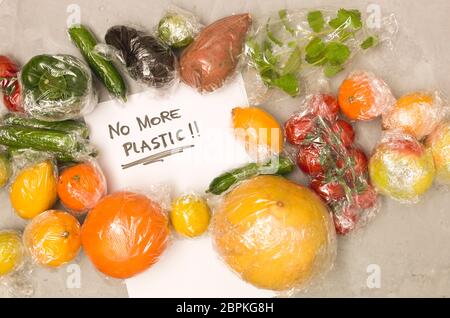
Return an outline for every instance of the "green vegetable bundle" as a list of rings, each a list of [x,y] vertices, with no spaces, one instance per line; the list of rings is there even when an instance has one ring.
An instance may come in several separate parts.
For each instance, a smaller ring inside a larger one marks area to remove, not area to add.
[[[303,75],[316,68],[321,68],[327,77],[332,77],[344,69],[345,65],[354,53],[360,50],[365,50],[377,44],[377,37],[369,33],[368,29],[364,24],[361,11],[341,9],[335,12],[316,10],[312,11],[300,10],[280,10],[276,16],[269,17],[246,42],[246,52],[250,65],[257,70],[265,84],[269,87],[276,87],[294,97],[300,93],[300,82]]]

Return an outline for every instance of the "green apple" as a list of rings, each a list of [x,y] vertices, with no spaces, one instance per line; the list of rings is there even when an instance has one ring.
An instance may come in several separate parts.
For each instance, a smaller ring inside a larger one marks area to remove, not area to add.
[[[436,182],[443,184],[450,185],[450,120],[446,120],[439,125],[432,134],[428,137],[426,141],[427,149],[430,149],[432,153],[436,169]]]
[[[0,232],[0,277],[4,275],[8,274],[20,267],[24,259],[24,250],[22,240],[20,234],[14,231],[4,230]]]
[[[379,192],[394,199],[404,202],[414,202],[418,201],[420,195],[426,192],[432,185],[435,175],[435,168],[431,151],[425,149],[414,137],[402,135],[392,136],[381,142],[375,151],[369,162],[369,171],[372,182]]]

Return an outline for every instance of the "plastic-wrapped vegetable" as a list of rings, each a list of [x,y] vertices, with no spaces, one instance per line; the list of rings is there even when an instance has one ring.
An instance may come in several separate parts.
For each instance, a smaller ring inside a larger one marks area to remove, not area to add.
[[[436,181],[441,184],[450,185],[450,119],[445,119],[427,138],[426,143],[427,149],[430,149],[433,155],[436,171]]]
[[[309,189],[278,176],[258,176],[242,182],[225,195],[214,211],[212,225],[212,232],[214,243],[220,255],[236,274],[246,281],[260,288],[282,291],[290,291],[307,287],[311,280],[326,273],[332,267],[336,253],[336,236],[330,215],[325,205],[316,194]]]
[[[199,32],[202,26],[196,17],[196,16],[189,12],[174,6],[170,6],[167,10],[165,14],[158,23],[157,34],[160,39],[166,44],[173,48],[181,48],[185,47],[191,43]]]
[[[285,127],[286,138],[288,142],[296,147],[297,164],[302,171],[311,177],[310,186],[328,205],[332,212],[337,234],[347,234],[358,226],[364,225],[378,210],[377,194],[369,181],[366,156],[362,150],[354,146],[355,133],[352,126],[347,122],[337,117],[338,111],[338,104],[336,98],[328,94],[316,94],[307,96],[303,101],[301,107],[303,111],[294,115],[286,122]]]
[[[168,218],[158,203],[144,195],[130,192],[116,192],[105,197],[90,211],[82,227],[82,245],[85,252],[97,269],[106,275],[116,278],[129,278],[145,270],[158,261],[159,257],[165,250],[169,236]]]
[[[244,41],[251,24],[251,18],[249,14],[241,14],[223,18],[207,26],[199,33],[195,39],[183,52],[180,59],[180,72],[182,80],[188,85],[195,88],[200,92],[211,92],[223,86],[225,81],[234,74],[244,47]]]
[[[339,105],[342,112],[346,117],[352,120],[371,120],[387,112],[391,107],[395,105],[396,100],[387,84],[381,79],[374,75],[373,73],[364,71],[355,71],[350,73],[340,86],[339,95]]]
[[[413,92],[405,95],[399,98],[396,104],[386,113],[383,116],[382,124],[384,129],[389,130],[400,130],[415,137],[420,140],[430,134],[445,117],[448,113],[448,109],[441,98],[440,93],[436,91],[437,92]]]
[[[76,218],[67,212],[55,210],[49,210],[35,217],[26,227],[24,232],[23,239],[26,248],[35,263],[45,266],[52,267],[58,267],[73,260],[79,253],[81,246],[81,229],[80,224]]]
[[[412,136],[396,131],[386,131],[379,144],[375,149],[369,163],[369,170],[371,179],[374,186],[383,194],[404,203],[416,203],[422,195],[432,186],[435,175],[435,168],[432,151],[423,147],[423,145]]]
[[[3,96],[3,103],[8,110],[12,112],[23,112],[20,84],[18,80],[18,76],[19,68],[16,63],[9,58],[5,56],[0,56],[0,92]]]
[[[39,55],[32,58],[23,68],[20,76],[23,93],[23,98],[24,108],[27,113],[34,118],[46,121],[58,121],[68,119],[78,118],[87,113],[93,110],[97,101],[96,96],[93,90],[91,73],[85,64],[77,58],[69,55]]]
[[[274,87],[279,89],[291,96],[296,96],[301,92],[302,81],[306,75],[319,69],[328,77],[332,77],[344,69],[345,65],[357,52],[368,49],[376,45],[382,39],[366,26],[365,19],[359,10],[351,9],[328,10],[306,9],[297,10],[281,10],[277,13],[263,19],[258,24],[256,29],[246,42],[246,55],[251,66],[257,70],[264,83],[270,88]],[[382,22],[391,23],[383,20]]]
[[[100,167],[95,160],[90,160],[92,161],[77,164],[64,168],[59,175],[57,190],[58,196],[63,206],[75,214],[78,215],[86,213],[90,210],[95,207],[101,198],[107,194],[107,185],[106,180]]]
[[[111,46],[118,50],[120,60],[124,62],[129,74],[133,79],[152,87],[160,88],[172,85],[175,81],[176,77],[176,58],[170,47],[157,38],[153,36],[126,26],[114,26],[108,30],[105,36],[105,42]]]

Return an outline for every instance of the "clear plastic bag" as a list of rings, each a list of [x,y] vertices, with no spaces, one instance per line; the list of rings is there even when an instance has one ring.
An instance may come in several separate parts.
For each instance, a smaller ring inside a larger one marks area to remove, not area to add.
[[[337,233],[344,235],[355,229],[364,225],[377,214],[379,207],[376,193],[369,180],[366,155],[362,150],[354,145],[355,134],[352,125],[344,120],[338,118],[339,107],[336,97],[326,93],[307,95],[300,105],[300,111],[292,116],[285,124],[285,134],[288,143],[294,146],[293,154],[300,169],[310,177],[310,187],[325,201],[332,212]]]
[[[92,159],[86,162],[76,164],[65,167],[60,171],[59,176],[57,190],[58,196],[63,206],[76,216],[85,214],[97,205],[101,198],[107,194],[107,183],[104,175],[97,161]]]
[[[308,90],[303,87],[311,73],[317,74],[318,70],[327,77],[332,77],[343,70],[346,64],[357,54],[361,51],[365,51],[381,42],[388,42],[397,31],[395,19],[391,16],[387,19],[382,19],[376,27],[368,26],[367,18],[359,10],[335,9],[305,9],[281,10],[269,16],[259,18],[253,31],[246,42],[245,51],[249,66],[256,70],[263,83],[269,88],[278,88],[288,96],[295,97]]]
[[[341,110],[346,117],[351,120],[358,120],[365,121],[374,119],[379,116],[384,114],[392,108],[395,104],[396,100],[387,84],[373,73],[364,71],[352,71],[346,78],[341,85],[339,91],[339,105]]]
[[[81,227],[79,221],[68,212],[56,210],[49,210],[40,214],[31,220],[27,225],[24,231],[23,240],[25,247],[32,259],[36,264],[52,268],[56,268],[72,261],[76,258],[81,248]]]
[[[202,27],[197,17],[191,13],[171,4],[167,9],[164,15],[159,22],[156,32],[158,36],[164,43],[173,48],[176,49],[182,48],[187,46],[193,41],[195,37],[200,31]]]
[[[413,92],[400,97],[395,105],[389,109],[389,111],[383,115],[382,122],[383,128],[387,130],[400,130],[415,137],[419,140],[421,140],[432,132],[445,117],[449,112],[449,108],[442,98],[441,93],[437,91],[431,92],[422,92]]]
[[[251,24],[252,20],[249,14],[240,14],[223,18],[205,27],[197,36],[194,40],[182,53],[180,60],[180,75],[183,82],[192,87],[197,89],[200,93],[211,92],[223,86],[227,79],[233,76],[236,72],[241,55],[243,51],[245,39]]]
[[[22,240],[22,236],[20,232],[13,230],[0,230],[0,284],[6,287],[11,296],[18,297],[25,297],[33,295],[34,289],[30,278],[31,268],[29,262]]]
[[[450,119],[446,119],[438,125],[432,133],[427,137],[426,142],[427,149],[430,149],[433,155],[434,162],[436,171],[436,177],[435,181],[439,184],[450,185]]]
[[[240,183],[221,198],[214,210],[212,225],[212,235],[215,247],[220,256],[231,269],[244,280],[257,287],[287,293],[308,287],[314,280],[326,274],[332,267],[336,254],[336,235],[330,214],[325,205],[311,190],[281,177],[264,175],[251,178]]]
[[[138,274],[157,262],[167,245],[170,234],[168,218],[161,204],[145,195],[132,192],[122,191],[105,196],[89,213],[82,227],[82,245],[85,252],[97,269],[107,276],[120,279],[126,279]]]
[[[23,112],[20,84],[18,80],[18,76],[19,68],[15,62],[8,57],[0,55],[0,95],[2,95],[3,104],[9,111],[14,112]]]
[[[39,55],[34,57],[24,65],[20,75],[20,80],[22,89],[24,109],[31,117],[46,121],[57,121],[78,118],[92,111],[97,102],[97,97],[93,89],[91,73],[89,69],[82,61],[75,57],[70,55]]]
[[[418,202],[420,197],[432,186],[435,175],[435,166],[431,149],[425,149],[423,145],[414,137],[399,131],[385,131],[381,140],[375,149],[369,161],[369,171],[372,183],[380,193],[403,203],[414,203]]]
[[[96,50],[102,55],[112,59],[117,58],[121,63],[125,65],[129,75],[135,80],[148,86],[156,88],[169,87],[173,85],[177,79],[177,61],[175,56],[170,47],[158,38],[132,27],[120,25],[112,27],[108,30],[105,36],[106,47],[101,45],[97,46]]]

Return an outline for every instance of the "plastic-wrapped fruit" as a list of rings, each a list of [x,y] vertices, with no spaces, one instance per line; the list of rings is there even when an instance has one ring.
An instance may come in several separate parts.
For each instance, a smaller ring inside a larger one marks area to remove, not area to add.
[[[433,155],[436,171],[436,180],[438,183],[450,185],[450,120],[445,120],[447,121],[442,122],[426,140],[427,149],[430,149]]]
[[[51,208],[57,200],[57,182],[56,169],[52,161],[46,159],[46,161],[34,164],[21,170],[12,183],[10,190],[10,199],[12,206],[18,215],[25,219],[31,219],[41,213]]]
[[[24,243],[29,252],[36,263],[52,267],[58,267],[73,260],[77,256],[81,246],[80,224],[76,218],[67,212],[55,210],[49,210],[34,218],[27,226],[24,232]]]
[[[339,105],[342,112],[346,117],[352,120],[371,120],[381,115],[389,109],[395,103],[395,99],[386,83],[381,79],[377,77],[372,73],[363,71],[354,71],[343,82],[339,90]]]
[[[303,115],[299,114],[291,117],[285,124],[285,130],[286,138],[289,143],[293,145],[301,145],[305,139],[313,133],[316,128],[315,116],[311,115]]]
[[[229,266],[246,281],[260,288],[282,291],[304,286],[314,277],[318,274],[322,274],[331,267],[336,253],[335,232],[330,216],[324,203],[309,189],[277,176],[259,176],[243,182],[226,195],[223,201],[216,210],[213,217],[213,239],[220,255]]]
[[[158,261],[159,257],[165,249],[169,234],[168,219],[161,209],[160,205],[143,195],[129,192],[117,192],[103,198],[89,213],[82,227],[82,245],[84,250],[97,269],[106,275],[116,278],[129,278],[145,270]]]
[[[312,176],[316,176],[322,174],[325,170],[327,163],[329,159],[325,154],[324,156],[325,151],[324,147],[319,144],[311,144],[309,145],[300,147],[297,157],[297,164],[300,169],[305,173]]]
[[[281,153],[283,146],[283,134],[280,125],[273,116],[261,109],[256,107],[244,107],[246,108],[237,107],[232,110],[232,116],[233,126],[237,138],[243,141],[249,154],[259,156],[260,155],[264,158],[268,155]]]
[[[412,136],[389,131],[384,137],[381,142],[377,147],[369,162],[369,171],[372,183],[379,191],[379,192],[402,202],[414,202],[418,201],[420,195],[426,192],[432,185],[435,174],[435,168],[431,151],[427,150]]]
[[[414,136],[419,140],[430,134],[445,116],[445,108],[439,95],[437,92],[432,93],[422,92],[413,92],[402,97],[398,100],[394,107],[384,114],[382,124],[384,129],[389,130],[400,130]]]
[[[59,177],[57,189],[58,196],[65,207],[75,213],[84,213],[93,208],[106,193],[107,188],[105,178],[99,167],[93,163],[82,163],[67,168],[63,170]]]
[[[172,204],[172,209],[170,214],[170,218],[173,226],[178,233],[186,237],[195,237],[201,235],[207,230],[210,220],[210,210],[206,202],[201,197],[191,194],[189,195],[184,195],[176,199]]]
[[[312,116],[320,116],[329,121],[333,122],[337,119],[339,111],[339,107],[338,100],[333,96],[329,94],[322,93],[320,94],[315,94],[310,97],[307,104],[308,109]]]
[[[6,230],[2,230],[0,233],[0,277],[9,274],[13,272],[17,269],[23,264],[24,258],[24,250],[21,237],[18,232]]]

